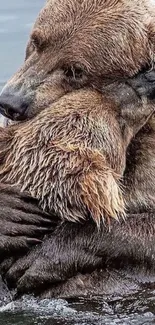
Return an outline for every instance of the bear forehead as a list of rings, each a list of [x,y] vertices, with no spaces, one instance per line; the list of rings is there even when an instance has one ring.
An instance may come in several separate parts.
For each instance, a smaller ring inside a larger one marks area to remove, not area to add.
[[[37,33],[49,43],[49,41],[53,41],[60,40],[61,38],[65,39],[76,34],[83,36],[96,34],[96,31],[99,35],[100,32],[104,33],[106,37],[111,37],[120,32],[127,35],[132,34],[135,29],[144,31],[145,27],[149,28],[150,23],[154,23],[155,15],[155,0],[78,0],[48,0],[45,6],[41,11],[35,23],[33,31],[37,29]]]

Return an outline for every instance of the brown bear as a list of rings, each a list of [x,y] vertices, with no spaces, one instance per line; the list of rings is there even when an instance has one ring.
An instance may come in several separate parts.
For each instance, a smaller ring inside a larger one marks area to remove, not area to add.
[[[107,89],[111,97],[115,86],[115,80],[124,79],[134,75],[144,66],[152,62],[154,50],[154,8],[150,1],[98,1],[94,2],[93,4],[85,0],[81,2],[80,1],[58,1],[53,5],[53,1],[48,1],[45,7],[41,13],[36,23],[27,49],[26,60],[24,65],[20,71],[12,78],[3,92],[0,100],[1,112],[15,120],[20,120],[29,118],[46,108],[53,102],[57,102],[59,98],[76,89],[86,87],[95,88],[103,92]],[[132,171],[130,161],[132,156],[130,149],[127,155],[127,166],[129,166],[129,171]],[[149,203],[143,207],[140,201],[140,211],[147,210]],[[73,14],[74,19],[70,19],[70,13]],[[124,94],[122,92],[122,100],[125,101]],[[75,233],[77,228],[81,225],[75,225]],[[147,127],[147,129],[151,132],[151,127]],[[142,134],[142,138],[145,139],[145,135]],[[92,226],[90,221],[88,228]],[[23,234],[25,230],[18,232]],[[83,229],[79,235],[82,236]],[[66,227],[74,226],[69,224]],[[95,245],[98,246],[97,240]]]
[[[85,227],[89,229],[94,228],[94,237],[96,233],[95,228],[91,222],[92,218],[100,229],[97,237],[103,236],[102,245],[107,235],[104,229],[107,222],[101,223],[107,219],[110,227],[110,217],[117,219],[125,216],[125,204],[119,183],[123,175],[126,164],[126,152],[129,144],[138,132],[146,123],[154,111],[154,105],[149,101],[141,101],[127,83],[116,82],[114,87],[109,96],[109,85],[106,96],[92,89],[78,90],[64,96],[30,121],[0,130],[0,182],[22,186],[22,191],[28,191],[31,196],[37,199],[42,209],[50,213],[51,217],[56,216],[62,220],[84,222],[80,226],[82,234]],[[25,274],[26,282],[22,280],[18,287],[21,291],[24,282],[24,291],[31,290],[32,283],[37,290],[42,290],[49,283],[66,279],[68,275],[68,268],[72,264],[67,264],[63,254],[63,261],[66,265],[60,273],[59,267],[63,264],[55,265],[55,255],[51,259],[51,254],[58,252],[55,248],[55,236],[59,241],[60,233],[56,237],[57,229],[51,237],[44,241],[43,246],[39,246],[26,257],[18,261],[19,269],[13,268],[16,277],[20,276],[25,268],[30,267],[30,271]],[[103,265],[102,257],[96,256],[96,247],[90,260],[85,252],[87,262],[81,263],[77,255],[76,260],[79,265],[77,271],[87,271]],[[130,95],[130,100],[122,101],[121,96],[117,98],[118,94],[126,89]],[[30,272],[37,266],[37,279],[33,279]],[[47,245],[47,241],[50,249],[50,257],[46,249],[46,255],[43,247]],[[73,267],[69,274],[73,276],[77,270]],[[12,231],[21,232],[16,224]],[[64,233],[60,237],[66,240],[66,232],[64,227]],[[1,232],[5,231],[5,226],[2,225]],[[126,205],[129,199],[125,194]],[[54,239],[54,245],[48,242]],[[78,228],[73,225],[73,232]],[[97,253],[101,246],[97,245]],[[22,264],[22,272],[19,271]],[[56,258],[60,259],[59,254]]]
[[[1,112],[15,120],[23,120],[31,117],[47,107],[53,102],[58,100],[61,96],[78,88],[88,87],[95,88],[103,92],[108,83],[113,86],[113,82],[116,80],[133,76],[140,70],[147,65],[151,65],[154,53],[154,25],[155,9],[151,1],[147,0],[130,2],[126,0],[122,1],[107,0],[103,1],[97,0],[93,4],[86,0],[80,2],[67,0],[63,1],[59,0],[55,2],[49,0],[41,12],[35,24],[27,47],[25,63],[18,73],[14,75],[5,87],[0,97],[0,108]],[[18,211],[18,205],[16,201],[20,201],[20,207],[25,205],[24,195],[20,195],[20,191],[15,191],[11,188],[5,188],[1,185],[1,205],[6,200],[6,204],[11,208],[16,210],[17,218],[20,222],[21,215]],[[34,217],[32,219],[34,223],[34,230],[42,232],[38,228]],[[6,209],[5,213],[10,220],[10,209]],[[23,245],[28,245],[27,239],[23,236]],[[25,212],[27,205],[22,212],[22,216],[25,220]],[[119,94],[124,101],[125,92]],[[35,203],[33,209],[34,214],[39,213],[38,209],[35,213]],[[28,231],[23,229],[23,235],[28,234]],[[10,191],[14,200],[10,200]],[[42,213],[39,220],[42,222]],[[4,238],[4,247],[7,240]],[[14,242],[15,247],[19,245]]]

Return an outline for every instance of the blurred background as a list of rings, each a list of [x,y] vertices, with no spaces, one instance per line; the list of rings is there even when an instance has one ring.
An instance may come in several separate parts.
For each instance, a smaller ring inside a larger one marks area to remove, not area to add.
[[[45,2],[45,0],[0,0],[0,92],[6,82],[11,76],[18,68],[21,64],[24,58],[24,53],[27,39],[35,19],[39,11]]]

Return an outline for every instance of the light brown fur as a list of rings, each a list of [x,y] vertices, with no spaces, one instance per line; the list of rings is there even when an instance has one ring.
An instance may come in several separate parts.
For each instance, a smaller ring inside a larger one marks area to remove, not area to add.
[[[63,220],[77,221],[87,218],[88,213],[98,225],[105,214],[115,218],[124,213],[124,205],[121,190],[119,187],[119,179],[124,169],[126,144],[122,140],[120,127],[116,118],[119,113],[113,109],[113,103],[103,101],[102,95],[94,91],[83,90],[65,96],[34,119],[21,125],[5,130],[1,130],[1,150],[0,155],[2,163],[0,170],[1,182],[22,186],[22,190],[27,190],[34,197],[38,199],[42,208],[50,213],[54,213]],[[106,137],[104,137],[104,132],[105,128],[107,133]],[[6,135],[8,130],[8,140]]]
[[[137,105],[137,119],[135,118],[133,124],[129,121],[126,113],[122,130],[122,121],[126,109],[116,105],[115,102],[95,91],[89,90],[80,90],[65,96],[33,119],[20,125],[14,126],[7,129],[1,129],[0,139],[0,157],[1,161],[0,172],[0,178],[1,182],[21,186],[22,191],[28,191],[31,196],[38,199],[42,209],[48,212],[53,213],[63,220],[78,221],[87,219],[89,215],[96,223],[99,227],[101,221],[107,216],[107,218],[112,217],[116,219],[125,214],[125,206],[120,185],[120,181],[125,168],[126,158],[126,150],[131,139],[152,113],[153,109],[151,105],[145,108],[145,115],[141,107],[141,115]]]
[[[133,76],[144,67],[151,65],[154,58],[155,16],[155,7],[150,0],[96,0],[92,2],[91,0],[49,0],[41,11],[35,23],[27,46],[26,55],[26,59],[20,70],[12,77],[4,88],[2,94],[16,110],[20,100],[20,104],[24,106],[29,105],[21,117],[17,112],[11,117],[14,119],[20,119],[30,118],[56,101],[62,96],[67,93],[86,86],[104,91],[104,86],[116,80]],[[10,118],[9,108],[4,108],[3,112]]]

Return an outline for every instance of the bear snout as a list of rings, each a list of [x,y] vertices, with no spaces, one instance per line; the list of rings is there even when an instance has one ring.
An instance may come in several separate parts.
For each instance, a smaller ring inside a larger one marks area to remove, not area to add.
[[[23,120],[25,120],[27,117],[27,110],[31,102],[31,98],[28,96],[22,93],[22,91],[18,92],[11,87],[5,87],[0,96],[0,113],[6,117],[14,121]]]

